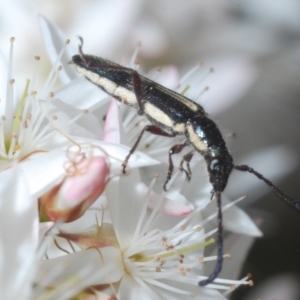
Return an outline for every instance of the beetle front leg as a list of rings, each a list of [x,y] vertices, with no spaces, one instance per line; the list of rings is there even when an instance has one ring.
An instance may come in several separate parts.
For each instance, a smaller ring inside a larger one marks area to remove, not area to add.
[[[174,168],[174,165],[172,160],[172,156],[173,154],[177,154],[181,152],[183,148],[187,146],[188,145],[187,142],[183,142],[185,143],[175,145],[171,147],[171,149],[169,151],[169,167],[168,171],[167,178],[163,186],[163,188],[166,192],[167,191],[166,186],[170,179],[171,179]]]
[[[123,174],[127,173],[126,172],[126,167],[128,163],[128,161],[130,157],[136,149],[145,131],[149,132],[156,135],[168,137],[174,137],[175,135],[176,134],[171,134],[164,131],[159,127],[155,125],[149,125],[145,126],[139,135],[135,143],[129,152],[122,164],[123,170]]]
[[[190,162],[194,154],[194,150],[191,151],[185,155],[183,157],[181,161],[179,166],[179,170],[185,172],[186,176],[186,179],[189,181],[191,179],[191,175]],[[186,169],[183,168],[183,163],[186,162]]]

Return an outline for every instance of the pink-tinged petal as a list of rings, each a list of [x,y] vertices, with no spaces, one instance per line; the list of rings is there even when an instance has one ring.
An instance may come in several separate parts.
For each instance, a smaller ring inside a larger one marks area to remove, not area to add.
[[[34,270],[35,253],[38,240],[38,230],[37,207],[35,199],[32,198],[28,190],[26,181],[23,175],[16,166],[0,173],[0,267],[0,283],[1,299],[27,299],[32,287],[32,280],[34,276],[35,268]]]
[[[193,211],[193,205],[187,201],[185,197],[178,193],[178,191],[177,190],[175,197],[173,198],[177,200],[173,200],[167,196],[165,196],[159,209],[159,212],[166,215],[182,217],[187,215]],[[153,209],[161,199],[161,195],[158,194],[153,191],[150,192],[149,203],[149,207]],[[147,193],[148,189],[149,189],[144,183],[140,182],[136,187],[140,197],[145,200]],[[170,196],[172,196],[171,193]]]
[[[94,202],[101,194],[105,188],[109,171],[105,158],[101,157],[94,157],[89,159],[85,159],[72,167],[75,168],[71,170],[72,174],[66,176],[63,182],[53,188],[39,199],[39,203],[40,217],[42,221],[57,221],[61,220],[65,222],[70,222],[75,220],[84,214],[84,213]]]
[[[130,148],[125,146],[121,144],[117,144],[104,142],[98,140],[84,139],[80,139],[77,137],[69,136],[69,138],[74,140],[81,145],[86,144],[93,145],[95,148],[98,147],[106,152],[110,165],[110,169],[112,173],[118,172],[119,175],[121,171],[121,165],[125,158],[129,154]],[[156,160],[144,153],[139,151],[135,151],[130,158],[128,165],[128,172],[130,172],[130,169],[146,166],[155,165],[160,163]]]
[[[75,174],[65,179],[59,191],[58,198],[58,203],[61,209],[69,208],[82,202],[83,201],[93,202],[95,198],[98,198],[99,194],[103,191],[109,171],[105,158],[101,157],[95,157],[90,159],[86,159],[76,166],[77,169]]]
[[[107,112],[104,128],[103,135],[103,141],[113,143],[120,143],[120,121],[119,109],[116,101],[112,101]]]
[[[164,200],[164,201],[160,209],[159,210],[160,213],[171,216],[177,217],[181,217],[185,216],[189,214],[194,210],[191,204],[191,206],[190,206],[178,201],[171,200],[165,197]],[[156,196],[154,199],[150,199],[150,200],[154,205],[157,200]]]

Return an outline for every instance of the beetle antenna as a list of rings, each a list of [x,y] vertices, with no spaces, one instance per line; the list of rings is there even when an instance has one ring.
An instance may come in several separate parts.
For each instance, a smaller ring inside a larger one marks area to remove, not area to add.
[[[89,64],[86,59],[82,49],[83,45],[84,41],[83,43],[83,38],[80,36],[78,36],[78,38],[80,42],[79,46],[78,44],[78,50],[81,58],[88,66]]]
[[[278,195],[279,198],[287,202],[287,203],[295,208],[300,211],[300,203],[293,199],[287,195],[270,181],[263,176],[263,175],[256,171],[252,168],[247,165],[243,165],[237,166],[235,164],[234,169],[251,173],[255,175],[256,177],[265,182],[268,186],[272,188],[274,192]]]
[[[199,286],[204,286],[214,281],[217,276],[221,270],[222,269],[223,253],[223,226],[222,217],[221,196],[221,192],[219,191],[214,191],[213,193],[216,197],[217,203],[218,217],[217,215],[218,229],[218,235],[217,245],[218,251],[217,256],[217,260],[214,271],[211,274],[208,278],[199,282]]]

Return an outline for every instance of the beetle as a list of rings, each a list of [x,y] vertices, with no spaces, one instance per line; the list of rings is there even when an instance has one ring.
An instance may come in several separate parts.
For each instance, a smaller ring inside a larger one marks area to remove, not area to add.
[[[133,69],[125,67],[111,61],[95,56],[84,54],[82,50],[83,40],[80,36],[79,54],[73,56],[70,63],[74,65],[76,71],[105,92],[117,100],[136,109],[138,114],[146,117],[151,124],[144,127],[122,164],[123,173],[126,173],[126,167],[130,157],[137,147],[144,133],[149,132],[156,135],[168,137],[185,136],[185,142],[172,146],[169,152],[169,167],[166,181],[163,187],[165,191],[168,182],[171,178],[174,167],[172,159],[172,155],[180,153],[184,147],[191,146],[195,149],[183,156],[179,169],[186,173],[187,179],[191,178],[189,163],[195,151],[201,154],[205,160],[210,182],[212,186],[211,199],[215,196],[217,204],[217,220],[218,224],[217,243],[217,260],[214,270],[206,279],[199,282],[199,286],[204,286],[214,281],[222,267],[223,255],[223,231],[222,218],[221,195],[226,187],[229,177],[233,170],[237,170],[251,173],[271,187],[280,199],[285,201],[296,209],[300,211],[300,203],[288,196],[270,181],[248,165],[235,165],[219,129],[215,122],[208,117],[203,107],[183,95],[169,89],[143,76]],[[186,170],[181,166],[186,162]]]

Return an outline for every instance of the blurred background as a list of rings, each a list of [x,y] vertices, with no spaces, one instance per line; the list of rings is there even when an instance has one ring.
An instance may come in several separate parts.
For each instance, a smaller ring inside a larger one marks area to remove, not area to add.
[[[299,163],[300,137],[299,133],[300,123],[300,1],[292,0],[174,0],[53,0],[49,1],[29,0],[12,0],[0,2],[0,39],[2,51],[8,56],[9,40],[12,35],[16,37],[14,53],[14,69],[22,79],[33,69],[33,56],[47,57],[38,24],[38,14],[43,15],[62,29],[75,48],[78,44],[77,35],[84,37],[86,52],[118,61],[127,60],[131,57],[138,41],[143,42],[138,58],[143,69],[147,71],[156,66],[175,65],[181,76],[199,62],[203,61],[202,71],[193,75],[189,97],[198,100],[222,129],[236,164],[249,164],[275,183],[290,196],[300,200],[300,172]],[[253,274],[254,287],[241,287],[232,294],[231,299],[300,299],[300,214],[277,198],[265,185],[253,176],[235,171],[231,178],[225,193],[231,200],[248,193],[249,199],[242,204],[245,210],[258,225],[264,234],[264,238],[256,239],[245,257],[245,262],[241,269],[240,278],[249,273]],[[205,81],[201,80],[212,66],[216,70]],[[51,66],[46,58],[41,65],[46,69]],[[199,95],[205,85],[210,87],[199,99]]]

